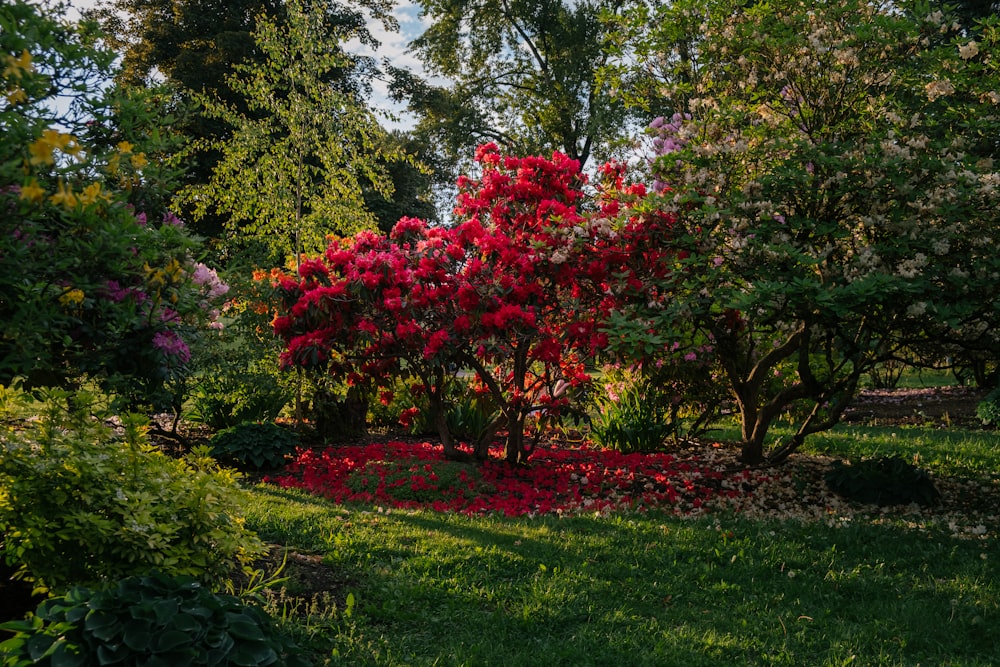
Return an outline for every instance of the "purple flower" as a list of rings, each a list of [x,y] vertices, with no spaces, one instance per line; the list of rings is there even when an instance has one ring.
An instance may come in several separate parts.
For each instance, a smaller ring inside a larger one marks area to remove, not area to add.
[[[167,210],[163,217],[162,224],[165,226],[172,226],[182,228],[185,226],[183,221],[173,213]]]

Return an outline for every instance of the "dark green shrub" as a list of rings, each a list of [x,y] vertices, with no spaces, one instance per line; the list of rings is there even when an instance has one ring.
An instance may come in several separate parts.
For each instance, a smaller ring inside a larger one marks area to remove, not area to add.
[[[846,464],[837,460],[825,477],[828,487],[836,493],[852,500],[882,506],[915,503],[925,506],[937,504],[940,499],[940,494],[927,472],[897,456],[887,456],[863,460],[854,464]]]
[[[53,401],[40,420],[0,423],[0,534],[4,535],[0,555],[40,588],[63,592],[75,584],[100,588],[112,581],[158,569],[173,575],[190,575],[207,582],[223,583],[241,567],[247,567],[265,546],[246,526],[239,510],[243,499],[235,472],[219,468],[203,446],[195,449],[183,459],[174,459],[150,446],[145,435],[145,417],[123,416],[124,436],[118,435],[97,419],[67,412]]]
[[[989,426],[995,426],[1000,425],[1000,387],[992,391],[984,397],[983,401],[978,404],[976,414],[983,424]]]
[[[70,590],[65,596],[47,599],[40,604],[35,615],[25,620],[2,624],[0,628],[13,632],[14,636],[0,644],[0,652],[8,665],[82,666],[87,665],[156,666],[223,665],[309,665],[305,659],[295,655],[297,648],[293,642],[279,633],[273,620],[261,610],[233,596],[214,593],[191,577],[171,577],[155,572],[146,576],[125,578],[108,590],[96,591],[81,587]]]
[[[286,461],[286,457],[293,454],[298,443],[298,435],[292,431],[270,422],[265,423],[255,422],[241,424],[218,432],[211,438],[210,445],[213,456],[221,460],[256,469],[270,469],[282,467]]]
[[[288,393],[274,376],[261,373],[231,371],[218,374],[208,374],[194,382],[190,396],[191,406],[188,415],[189,419],[216,429],[229,428],[248,421],[269,421],[278,417],[289,400]]]
[[[272,316],[269,298],[259,281],[246,279],[251,270],[236,266],[228,279],[241,298],[234,299],[226,312],[227,324],[217,335],[203,338],[202,344],[192,349],[192,364],[199,372],[189,379],[190,396],[187,418],[207,425],[216,431],[246,422],[274,421],[286,406],[294,401],[295,390],[292,377],[278,368],[278,359],[281,348],[280,342],[271,333],[270,320]]]

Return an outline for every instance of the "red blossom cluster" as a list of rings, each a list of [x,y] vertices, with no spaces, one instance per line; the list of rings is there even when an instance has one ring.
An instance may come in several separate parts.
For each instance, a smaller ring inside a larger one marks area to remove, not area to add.
[[[509,516],[661,509],[681,513],[695,511],[714,500],[744,495],[756,482],[753,471],[722,472],[706,461],[681,459],[669,454],[629,454],[583,447],[535,450],[531,467],[509,465],[495,458],[502,453],[498,448],[491,459],[476,467],[457,463],[445,473],[442,452],[430,443],[393,442],[302,451],[281,475],[264,480],[283,487],[299,488],[341,503],[371,503],[394,508],[419,508],[474,514],[500,513]]]
[[[499,408],[506,436],[506,460],[523,464],[529,454],[524,442],[524,424],[533,413],[544,410],[551,415],[568,405],[569,389],[591,381],[583,364],[606,348],[608,337],[601,327],[624,295],[647,299],[639,273],[667,265],[669,244],[661,241],[674,222],[668,214],[640,215],[632,205],[647,194],[641,185],[624,186],[622,166],[606,166],[594,202],[584,193],[587,182],[577,162],[557,152],[551,158],[502,156],[492,143],[476,151],[483,172],[478,179],[460,178],[455,227],[431,227],[413,218],[402,218],[388,237],[368,232],[332,244],[323,257],[303,262],[297,277],[283,276],[276,282],[286,307],[273,326],[286,343],[282,364],[322,370],[374,388],[386,388],[400,375],[417,376],[431,399],[432,411],[442,413],[447,379],[458,369],[470,369]],[[446,451],[455,452],[447,433],[440,433]],[[475,454],[486,457],[485,444]]]

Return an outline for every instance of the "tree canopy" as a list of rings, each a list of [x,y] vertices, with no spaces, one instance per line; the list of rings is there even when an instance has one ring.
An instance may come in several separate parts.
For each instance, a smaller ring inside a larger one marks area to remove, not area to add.
[[[362,190],[367,185],[386,196],[392,191],[383,165],[399,156],[390,146],[377,119],[355,96],[328,84],[333,72],[350,64],[339,43],[328,34],[323,8],[309,8],[306,3],[289,0],[285,22],[259,16],[253,37],[265,61],[238,65],[227,83],[241,97],[247,113],[206,95],[198,97],[210,117],[221,119],[234,128],[232,136],[209,144],[222,155],[209,183],[191,185],[181,194],[199,216],[218,211],[228,215],[228,228],[234,241],[264,244],[274,260],[324,248],[327,233],[350,233],[375,226],[375,217],[366,210]]]
[[[677,2],[654,17],[660,25],[696,22],[701,28],[697,48],[686,53],[688,78],[665,79],[658,88],[666,115],[652,124],[658,158],[654,165],[667,210],[677,213],[677,266],[657,281],[664,298],[628,308],[622,322],[637,322],[687,346],[693,356],[711,359],[729,384],[742,418],[745,460],[762,461],[769,427],[782,413],[797,417],[798,432],[770,455],[777,461],[800,445],[804,437],[836,423],[865,373],[908,348],[943,341],[999,351],[995,334],[1000,306],[997,254],[991,249],[1000,229],[996,165],[981,147],[1000,132],[1000,73],[996,68],[997,23],[983,24],[976,40],[951,17],[926,5],[855,0],[772,0],[751,6],[726,0],[711,3]],[[679,58],[676,40],[662,42],[658,63]]]
[[[433,138],[457,164],[483,142],[492,141],[514,154],[544,154],[556,149],[586,165],[592,158],[605,159],[627,136],[627,110],[596,77],[606,58],[603,47],[606,33],[601,16],[618,11],[621,0],[588,0],[582,3],[556,0],[420,0],[420,7],[433,24],[410,45],[430,74],[450,80],[450,85],[434,85],[397,69],[392,90],[399,99],[407,99],[411,109],[421,116],[416,132]]]
[[[120,83],[141,86],[160,81],[172,86],[180,103],[192,103],[195,95],[218,101],[240,115],[259,120],[263,109],[251,109],[244,92],[230,85],[240,66],[254,64],[263,66],[269,58],[253,37],[263,16],[280,27],[288,21],[287,3],[282,0],[185,0],[178,2],[163,0],[106,0],[87,15],[100,22],[108,46],[121,54],[121,68],[117,76]],[[378,44],[369,30],[368,17],[382,22],[389,31],[399,28],[390,13],[391,3],[387,0],[359,0],[346,3],[327,1],[315,6],[324,26],[314,37],[337,51],[338,63],[324,72],[326,85],[362,104],[371,94],[370,81],[375,72],[375,60],[344,51],[343,42],[353,38],[375,48]],[[222,156],[213,146],[230,139],[235,128],[224,116],[195,109],[181,118],[177,129],[204,149],[185,160],[188,186],[208,183]],[[200,232],[212,237],[223,236],[226,216],[201,215],[195,225]]]

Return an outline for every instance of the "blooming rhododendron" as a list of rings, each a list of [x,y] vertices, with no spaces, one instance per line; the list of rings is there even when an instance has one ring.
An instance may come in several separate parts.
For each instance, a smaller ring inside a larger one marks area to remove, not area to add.
[[[506,459],[523,464],[529,455],[523,437],[526,419],[543,408],[553,414],[569,402],[551,398],[590,381],[583,363],[600,352],[608,337],[598,327],[616,303],[613,295],[642,288],[634,269],[670,254],[649,242],[670,229],[670,215],[640,215],[632,210],[632,201],[644,198],[645,188],[622,185],[622,166],[615,167],[599,186],[596,210],[605,222],[591,225],[582,210],[586,180],[577,162],[555,152],[551,158],[501,156],[495,146],[485,145],[476,153],[483,170],[479,179],[460,178],[455,227],[433,228],[414,218],[402,218],[387,238],[368,232],[331,244],[324,257],[303,263],[296,283],[290,276],[277,281],[288,312],[275,319],[275,330],[287,343],[282,363],[343,375],[361,371],[373,387],[389,386],[397,375],[416,375],[430,390],[432,410],[442,414],[446,383],[460,369],[471,369],[501,412],[491,430],[506,430]],[[428,419],[437,424],[446,450],[454,453],[443,419]],[[324,299],[327,289],[339,292],[335,305]],[[486,438],[477,443],[476,455],[485,458]],[[624,220],[608,220],[612,210]]]

